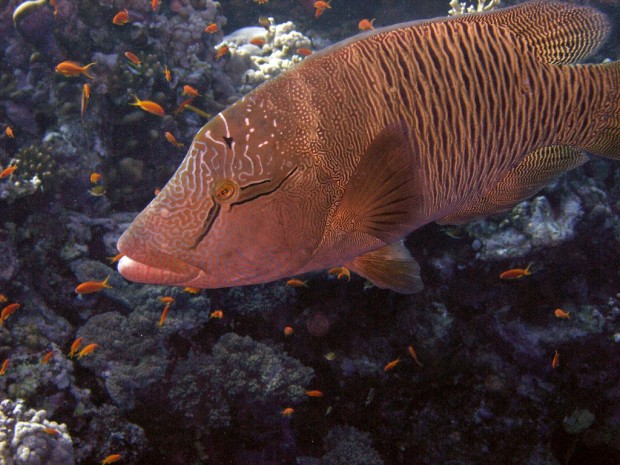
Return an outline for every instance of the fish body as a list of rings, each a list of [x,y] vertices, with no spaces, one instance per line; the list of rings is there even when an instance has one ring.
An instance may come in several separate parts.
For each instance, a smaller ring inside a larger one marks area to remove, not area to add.
[[[65,61],[60,63],[55,67],[55,71],[60,74],[66,77],[76,77],[80,75],[83,75],[88,78],[94,78],[94,76],[89,73],[90,68],[97,64],[94,62],[83,66],[77,62],[69,61]]]
[[[99,292],[103,290],[113,288],[108,284],[110,276],[108,275],[104,280],[100,281],[87,281],[79,284],[75,289],[75,293],[80,294],[89,294]]]
[[[380,287],[406,293],[422,289],[419,267],[402,241],[408,234],[427,223],[460,224],[508,209],[532,195],[559,174],[583,164],[588,158],[583,151],[610,158],[620,159],[620,63],[570,66],[593,53],[603,43],[611,28],[606,16],[589,7],[537,0],[494,12],[403,24],[367,32],[311,55],[297,66],[261,86],[211,119],[197,134],[177,172],[119,239],[118,249],[125,254],[117,269],[129,280],[156,284],[213,288],[260,283],[342,265]]]

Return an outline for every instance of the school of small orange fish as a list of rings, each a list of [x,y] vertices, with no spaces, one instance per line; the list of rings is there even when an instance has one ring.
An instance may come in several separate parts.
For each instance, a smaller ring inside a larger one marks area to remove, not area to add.
[[[54,68],[56,72],[66,77],[73,78],[82,76],[90,80],[94,77],[91,72],[96,63],[81,64],[74,61],[63,61]],[[94,354],[99,345],[95,342],[83,346],[83,337],[77,337],[70,347],[66,357],[79,359]],[[101,292],[112,287],[108,283],[110,276],[100,281],[87,281],[79,284],[75,289],[75,294],[88,294]],[[160,116],[166,115],[165,109],[153,100],[141,100],[137,95],[132,95],[134,101],[127,103],[153,115]],[[190,107],[194,100],[202,94],[190,85],[184,84],[181,95],[189,97],[173,112],[177,115]],[[525,268],[516,268],[503,271],[498,277],[503,280],[519,280],[532,275],[531,263]],[[6,304],[2,309],[0,316],[0,328],[21,306],[18,302],[6,303],[10,300],[4,295],[0,294],[0,304]],[[93,171],[89,176],[90,183],[94,186],[89,192],[95,196],[104,195],[106,191],[102,183],[103,175]],[[170,309],[175,299],[169,296],[162,296],[158,299],[164,306],[157,324],[160,328],[166,323]],[[121,27],[131,22],[131,18],[127,8],[117,12],[111,21],[115,25]],[[88,83],[84,83],[81,100],[81,118],[88,111],[91,90]],[[328,270],[328,274],[339,280],[351,281],[350,271],[342,266]],[[314,2],[315,18],[319,19],[324,13],[332,8],[331,1],[318,0]],[[292,278],[283,283],[288,287],[297,288],[309,288],[308,281]],[[137,68],[142,64],[139,55],[127,50],[124,55],[128,62]],[[9,179],[18,168],[18,165],[9,165],[0,171],[0,179]],[[361,32],[374,29],[374,19],[363,19],[359,21],[358,28]],[[122,460],[122,454],[114,453],[108,455],[100,461],[102,465],[111,464]],[[423,367],[413,346],[409,345],[406,350],[412,362],[419,367]],[[403,360],[400,356],[385,364],[384,369],[385,373],[392,372]],[[184,144],[178,141],[172,133],[164,132],[165,139],[175,147],[182,148]],[[215,60],[221,60],[229,51],[229,46],[224,44],[216,49]],[[325,395],[323,391],[316,389],[309,389],[305,393],[308,398],[321,398]],[[570,313],[558,308],[553,313],[556,318],[562,320],[570,320]],[[550,366],[555,370],[560,364],[560,353],[556,350],[551,359]],[[213,34],[220,30],[218,24],[210,23],[204,27],[204,33]],[[10,368],[10,357],[1,362],[0,376],[4,376]],[[41,358],[40,365],[48,363],[56,354],[52,351],[47,351]],[[223,320],[224,310],[215,310],[210,315],[209,319]],[[313,53],[309,48],[297,48],[296,53],[303,58]],[[294,413],[293,407],[283,407],[280,414],[284,417],[291,417]],[[284,336],[288,338],[294,335],[294,328],[286,325],[282,330]],[[12,139],[16,137],[15,130],[7,125],[4,130],[6,136]],[[252,44],[260,47],[265,44],[265,38],[257,37],[250,40]],[[171,72],[166,65],[164,69],[165,78],[168,82],[172,81]],[[200,293],[200,289],[186,287],[182,291],[192,294]],[[160,9],[159,0],[152,0],[152,8],[155,13]],[[108,259],[113,265],[121,258],[122,253]],[[326,360],[335,360],[336,354],[332,352],[325,354]],[[59,432],[52,428],[46,428],[47,434],[54,435]],[[267,4],[269,0],[253,0],[258,4]],[[50,5],[57,8],[55,0],[50,0]]]

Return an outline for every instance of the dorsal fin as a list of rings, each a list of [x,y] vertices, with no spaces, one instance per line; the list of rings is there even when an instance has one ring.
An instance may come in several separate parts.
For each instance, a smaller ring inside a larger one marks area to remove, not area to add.
[[[466,206],[436,222],[440,224],[462,224],[488,215],[505,211],[530,197],[550,182],[553,178],[586,162],[589,158],[581,151],[572,147],[562,146],[553,146],[539,149],[526,155],[517,166],[508,172],[495,187],[475,202]]]
[[[568,64],[580,61],[593,54],[605,41],[611,29],[611,25],[607,17],[602,13],[590,7],[545,0],[538,0],[488,13],[457,16],[452,20],[459,22],[476,22],[490,24],[507,28],[524,39],[535,51],[536,55],[541,62],[553,64]]]

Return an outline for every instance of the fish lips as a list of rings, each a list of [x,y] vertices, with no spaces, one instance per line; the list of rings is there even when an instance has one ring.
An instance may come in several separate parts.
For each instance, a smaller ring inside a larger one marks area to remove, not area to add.
[[[184,285],[188,282],[193,280],[201,274],[202,270],[182,260],[167,254],[153,250],[143,250],[133,251],[129,244],[130,240],[127,232],[118,240],[118,251],[125,254],[120,260],[117,268],[120,274],[128,280],[147,284],[176,285]]]

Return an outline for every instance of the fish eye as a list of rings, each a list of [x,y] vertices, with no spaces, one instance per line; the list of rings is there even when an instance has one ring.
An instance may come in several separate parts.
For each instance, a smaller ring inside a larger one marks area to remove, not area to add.
[[[240,191],[238,184],[234,181],[229,179],[225,179],[217,182],[214,188],[213,193],[215,201],[221,204],[229,204],[233,202],[238,198]]]

